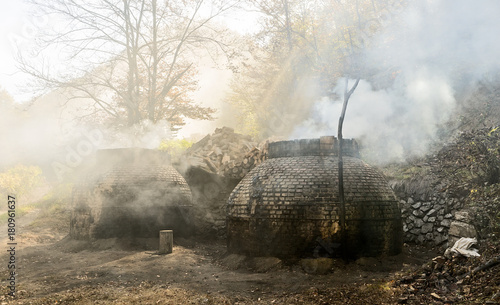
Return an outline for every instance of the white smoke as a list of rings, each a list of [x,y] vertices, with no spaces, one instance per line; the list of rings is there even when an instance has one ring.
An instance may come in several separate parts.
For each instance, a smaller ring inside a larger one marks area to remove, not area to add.
[[[484,77],[489,77],[500,71],[500,46],[493,34],[500,32],[500,3],[492,0],[483,2],[440,0],[426,0],[413,4],[386,25],[384,30],[371,39],[371,48],[362,54],[362,61],[367,71],[378,71],[379,75],[371,78],[377,81],[376,88],[366,80],[362,80],[352,96],[348,106],[343,130],[344,136],[358,138],[376,162],[387,162],[402,160],[413,155],[421,155],[427,152],[430,144],[437,139],[439,126],[448,122],[457,106],[457,94],[463,92],[464,88],[473,86]],[[299,125],[291,137],[317,137],[323,135],[336,135],[342,101],[323,98],[314,104],[312,117]],[[345,79],[341,79],[334,90],[337,96],[343,97]],[[392,74],[388,84],[381,84],[382,75]]]
[[[105,136],[106,140],[102,148],[122,148],[135,147],[153,149],[157,149],[160,145],[162,141],[173,138],[169,123],[165,120],[161,120],[155,123],[148,120],[144,120],[130,127],[112,132],[106,132]]]

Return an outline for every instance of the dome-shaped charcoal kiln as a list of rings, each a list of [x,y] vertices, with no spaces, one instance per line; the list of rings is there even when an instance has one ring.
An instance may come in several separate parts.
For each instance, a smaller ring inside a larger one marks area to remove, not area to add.
[[[167,153],[148,149],[129,148],[125,149],[107,149],[97,151],[95,171],[74,187],[70,228],[70,236],[75,239],[96,239],[116,237],[157,237],[160,229],[173,229],[176,235],[190,235],[192,228],[191,219],[191,210],[192,198],[190,189],[183,177],[171,166]]]
[[[275,142],[269,144],[269,159],[250,171],[237,186],[230,195],[227,208],[228,251],[256,256],[299,257],[318,255],[338,255],[340,251],[336,246],[340,245],[341,239],[340,216],[341,210],[338,193],[338,167],[337,140],[333,137],[323,137],[316,139]],[[343,158],[346,230],[346,250],[351,257],[364,256],[391,255],[399,253],[402,247],[402,227],[400,210],[395,196],[382,174],[359,159],[357,145],[354,140],[344,140]]]

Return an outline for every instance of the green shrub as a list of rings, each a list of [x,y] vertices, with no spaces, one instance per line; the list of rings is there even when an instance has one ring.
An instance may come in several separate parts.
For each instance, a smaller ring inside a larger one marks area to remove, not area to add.
[[[0,194],[4,197],[8,195],[13,195],[17,197],[21,197],[31,191],[34,187],[38,186],[43,179],[42,170],[37,166],[32,166],[20,164],[0,173]]]
[[[172,158],[176,158],[180,156],[183,152],[194,144],[194,142],[190,140],[184,139],[172,139],[170,140],[163,140],[159,146],[159,150],[169,152]]]

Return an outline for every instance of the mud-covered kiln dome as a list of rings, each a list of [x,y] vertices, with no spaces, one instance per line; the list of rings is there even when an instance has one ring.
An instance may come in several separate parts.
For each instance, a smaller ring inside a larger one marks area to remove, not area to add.
[[[312,255],[320,250],[332,250],[341,240],[339,220],[341,211],[338,195],[338,174],[337,141],[333,136],[316,139],[275,142],[269,144],[269,159],[249,172],[237,186],[230,195],[227,208],[228,251],[256,256],[300,257]],[[400,253],[402,246],[402,233],[401,216],[396,197],[384,178],[382,174],[359,159],[357,145],[354,140],[344,140],[344,155],[343,159],[345,200],[346,204],[346,229],[347,241],[346,248],[350,256],[375,256],[383,254],[390,255]]]
[[[167,154],[163,152],[154,150],[133,148],[125,149],[107,149],[97,151],[96,164],[91,174],[75,186],[73,194],[72,211],[70,225],[70,236],[75,239],[86,239],[120,237],[157,237],[160,229],[173,229],[176,235],[188,235],[191,229],[190,211],[192,198],[190,189],[185,180],[171,165]]]

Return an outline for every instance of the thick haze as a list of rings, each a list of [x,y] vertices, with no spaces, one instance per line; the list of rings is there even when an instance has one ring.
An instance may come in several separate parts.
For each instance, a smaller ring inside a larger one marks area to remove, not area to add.
[[[375,36],[370,44],[372,48],[363,54],[364,69],[383,72],[371,78],[377,80],[377,84],[371,84],[366,80],[362,80],[350,100],[344,124],[344,136],[358,138],[364,145],[373,161],[384,163],[403,159],[413,155],[419,155],[427,151],[429,146],[438,136],[439,125],[446,123],[457,106],[456,96],[483,78],[493,77],[500,67],[500,44],[495,36],[500,32],[500,3],[494,0],[477,2],[464,0],[456,1],[447,0],[437,1],[428,0],[414,4],[388,23],[383,31]],[[313,108],[312,117],[298,126],[291,138],[316,137],[328,134],[336,134],[344,87],[343,79],[334,90],[340,98],[336,101],[325,99],[316,102]],[[386,83],[382,82],[385,77]]]
[[[158,148],[162,140],[173,138],[168,122],[162,120],[156,124],[144,121],[137,125],[120,131],[101,125],[92,126],[88,124],[84,125],[78,118],[89,113],[85,108],[89,101],[81,99],[68,103],[67,95],[59,89],[38,98],[34,103],[27,101],[34,97],[33,92],[24,95],[24,89],[34,89],[34,80],[16,69],[16,47],[30,55],[29,51],[36,38],[48,25],[58,27],[58,19],[47,20],[30,16],[29,7],[21,1],[18,3],[6,4],[1,14],[4,18],[0,22],[3,26],[0,30],[1,41],[0,54],[4,58],[0,64],[0,89],[6,89],[15,101],[0,100],[0,139],[3,143],[0,149],[0,171],[19,163],[40,165],[46,175],[63,177],[65,173],[71,172],[85,162],[97,149],[127,147]],[[194,94],[194,101],[205,106],[221,109],[223,93],[227,88],[231,74],[231,70],[217,69],[212,61],[207,58],[198,58],[196,64],[198,72],[198,89]],[[188,137],[193,133],[205,134],[214,130],[218,121],[194,121],[188,119],[184,128],[179,131],[178,137]],[[234,14],[219,21],[238,32],[247,33],[252,30],[252,26],[245,26],[255,21],[255,16],[250,14],[238,21]],[[50,67],[55,70],[65,70],[59,63]],[[49,59],[57,63],[57,56],[53,59],[49,53]],[[216,115],[220,117],[220,111]]]
[[[500,32],[500,3],[492,0],[479,2],[442,0],[444,1],[423,1],[410,7],[403,12],[388,12],[389,17],[382,26],[383,31],[370,39],[370,48],[359,60],[367,71],[378,71],[375,75],[366,72],[357,89],[351,97],[344,125],[344,136],[358,138],[369,153],[371,161],[384,162],[402,160],[409,156],[427,152],[430,144],[438,137],[440,125],[445,124],[457,107],[456,97],[468,87],[485,77],[493,77],[500,67],[500,46],[495,35]],[[17,162],[28,162],[39,163],[43,159],[49,169],[59,166],[59,170],[71,169],[79,165],[94,149],[103,148],[135,146],[153,148],[158,146],[161,140],[169,136],[166,121],[151,127],[145,123],[130,130],[116,134],[101,127],[87,128],[72,121],[72,117],[60,107],[65,101],[62,96],[54,97],[47,96],[28,110],[14,110],[3,107],[0,117],[2,148],[0,152],[0,167],[5,167]],[[219,109],[218,117],[225,117],[224,121],[204,122],[200,124],[191,121],[181,134],[186,137],[191,133],[207,134],[213,132],[216,124],[234,123],[234,117],[223,111],[223,92],[228,89],[231,71],[200,66],[200,89],[196,96],[196,101]],[[324,98],[314,102],[309,120],[299,122],[291,138],[308,138],[336,134],[345,82],[341,79],[337,88],[332,88],[340,99],[335,101]],[[21,30],[11,32],[24,37],[23,44],[28,41],[29,36],[23,35]],[[33,21],[25,20],[17,26],[37,24]]]

